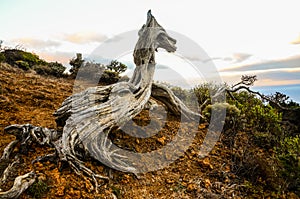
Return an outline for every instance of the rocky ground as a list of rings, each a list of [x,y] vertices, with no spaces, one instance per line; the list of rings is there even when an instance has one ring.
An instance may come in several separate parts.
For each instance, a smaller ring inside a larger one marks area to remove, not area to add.
[[[30,162],[39,156],[52,153],[54,149],[33,145],[27,154],[21,155],[21,160],[10,177],[11,178],[7,183],[1,184],[0,188],[4,191],[10,188],[16,176],[35,170],[38,175],[38,180],[29,190],[22,194],[20,198],[131,198],[236,198],[255,197],[260,198],[259,194],[249,196],[247,184],[244,179],[239,177],[233,165],[233,157],[241,151],[248,140],[246,134],[240,132],[229,142],[227,136],[221,135],[220,140],[208,156],[204,158],[198,158],[199,150],[207,131],[207,124],[199,124],[193,143],[181,157],[167,167],[160,170],[146,173],[138,176],[109,169],[100,163],[91,160],[86,162],[87,166],[99,174],[110,176],[110,181],[103,181],[99,193],[95,193],[90,182],[82,177],[78,176],[67,167],[60,167],[58,163],[46,162],[33,164]],[[4,134],[3,130],[7,125],[28,123],[49,128],[56,128],[55,119],[52,114],[61,104],[65,98],[72,94],[73,86],[73,80],[45,77],[41,76],[5,65],[0,66],[0,137],[0,155],[4,148],[10,141],[14,140],[13,136]],[[124,148],[137,152],[145,152],[162,147],[171,141],[180,125],[179,120],[168,115],[168,120],[158,134],[150,138],[144,139],[131,137],[120,131],[116,131],[110,136],[114,143]],[[146,125],[150,120],[148,112],[144,111],[133,120],[139,125]],[[0,175],[8,163],[0,162]],[[297,198],[294,194],[281,197],[284,198]],[[189,129],[185,129],[186,134],[190,134]]]

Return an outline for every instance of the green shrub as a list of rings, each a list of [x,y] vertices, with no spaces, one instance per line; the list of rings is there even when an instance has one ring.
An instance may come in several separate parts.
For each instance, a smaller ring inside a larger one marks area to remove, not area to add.
[[[248,132],[252,137],[252,138],[257,145],[263,148],[269,149],[272,148],[278,144],[279,140],[281,140],[284,136],[281,124],[281,118],[282,118],[281,114],[277,109],[273,107],[268,104],[264,104],[262,100],[258,99],[254,94],[249,93],[245,91],[241,91],[243,92],[233,93],[234,99],[227,99],[228,103],[235,105],[240,111],[240,114],[236,126],[238,131],[242,130]]]
[[[282,168],[281,172],[280,170],[280,175],[285,179],[288,184],[288,189],[291,191],[295,191],[299,196],[300,192],[300,139],[299,135],[295,137],[287,137],[283,139],[280,143],[279,147],[275,148],[276,152],[276,156],[281,164]]]
[[[99,81],[100,82],[106,84],[112,84],[118,82],[120,78],[120,73],[125,72],[127,68],[128,67],[124,64],[115,60],[112,60],[109,65],[104,66],[105,69]]]
[[[38,181],[31,185],[27,191],[26,192],[27,194],[31,196],[31,198],[33,198],[38,199],[43,197],[49,190],[49,186],[44,182],[39,180],[40,181]]]
[[[24,51],[20,51],[22,58],[22,60],[27,62],[29,65],[31,67],[38,64],[45,64],[45,62],[44,62],[39,59],[39,56],[29,52]]]
[[[39,56],[35,54],[21,50],[17,49],[7,49],[0,53],[0,62],[4,61],[13,66],[16,66],[24,70],[34,69],[38,74],[45,75],[51,75],[57,77],[61,77],[65,76],[64,71],[67,68],[60,63],[56,62],[51,62],[49,63],[39,58]]]
[[[99,82],[107,84],[112,84],[118,82],[119,78],[120,78],[119,73],[108,70],[105,70],[102,75],[99,81]]]
[[[51,71],[50,75],[52,75],[56,77],[62,77],[64,76],[64,72],[66,68],[66,67],[61,64],[62,63],[55,62],[52,62],[48,63],[48,67],[52,70]]]
[[[38,74],[43,75],[50,75],[56,77],[62,77],[64,76],[64,72],[66,68],[61,64],[56,62],[52,62],[45,65],[35,65],[33,68]]]
[[[29,70],[30,68],[29,64],[28,63],[28,62],[20,60],[16,61],[15,60],[15,65],[16,65],[20,68],[24,70]]]
[[[198,102],[197,97],[192,89],[189,90],[181,88],[182,87],[171,87],[171,89],[178,98],[191,110],[195,112],[199,112],[199,106]]]
[[[199,85],[194,88],[193,87],[193,91],[197,98],[199,105],[201,105],[208,99],[210,103],[211,98],[210,94],[211,96],[210,90],[212,86],[212,84],[202,84],[200,85]]]
[[[49,75],[51,72],[51,70],[48,66],[44,65],[37,65],[32,68],[36,71],[37,74],[42,75]]]
[[[119,74],[126,71],[127,67],[126,65],[122,63],[115,60],[113,60],[110,62],[111,63],[106,66],[107,70],[118,73]]]
[[[273,103],[267,102],[259,98],[254,94],[247,91],[243,91],[227,94],[227,103],[216,103],[211,106],[211,96],[216,90],[216,86],[209,84],[204,84],[193,89],[197,97],[199,104],[207,103],[202,110],[202,114],[209,123],[211,115],[212,109],[218,113],[226,107],[226,114],[222,137],[222,143],[232,149],[232,171],[242,179],[246,180],[253,185],[248,191],[252,192],[253,196],[268,192],[269,196],[276,197],[288,191],[292,191],[299,195],[300,193],[300,143],[299,134],[296,127],[299,126],[299,105],[293,102],[285,103],[286,97],[277,93],[275,97],[281,105],[296,108],[292,110],[282,110]],[[285,121],[294,124],[295,128],[291,128]],[[180,96],[184,94],[179,92]],[[293,136],[298,134],[298,137]]]
[[[47,63],[45,62],[46,61],[40,60],[38,56],[32,53],[16,49],[8,49],[3,52],[3,53],[5,57],[6,62],[12,65],[16,64],[16,61],[22,61],[27,62],[27,63],[29,67],[30,68],[35,65]]]
[[[206,120],[207,121],[209,122],[210,120],[212,111],[215,111],[217,117],[222,115],[222,111],[226,111],[226,116],[225,118],[223,130],[224,132],[230,129],[237,128],[237,124],[238,125],[241,123],[239,122],[241,111],[234,105],[233,105],[226,103],[214,103],[216,104],[206,106],[202,113]],[[217,118],[216,121],[219,121],[223,119],[224,118]]]
[[[69,64],[73,67],[70,70],[71,75],[69,75],[73,78],[76,78],[78,72],[81,66],[83,66],[83,63],[86,61],[82,59],[82,55],[81,53],[77,53],[76,56],[76,58],[72,58],[69,62]]]
[[[171,89],[177,97],[181,99],[182,101],[186,101],[189,97],[190,94],[188,90],[182,89],[181,87],[175,86],[176,87],[171,87]]]
[[[0,63],[3,62],[7,61],[6,60],[5,56],[1,51],[0,54]]]
[[[251,122],[255,139],[254,141],[257,145],[268,149],[272,148],[277,145],[284,135],[282,129],[280,122],[281,122],[281,114],[274,108],[269,105],[264,106],[260,106],[258,105],[253,107],[249,110],[253,113]],[[254,125],[255,123],[256,121],[256,125]]]
[[[126,68],[128,67],[124,64],[115,60],[112,60],[109,64],[105,66],[105,65],[99,63],[87,62],[85,64],[85,60],[82,57],[82,53],[76,53],[76,58],[72,58],[69,63],[72,67],[70,70],[71,75],[69,76],[72,78],[76,78],[78,75],[78,78],[89,80],[99,80],[100,85],[101,84],[110,84],[118,82],[120,78],[120,73],[125,72]],[[80,74],[77,73],[80,72]]]
[[[77,72],[75,77],[74,77],[75,73],[71,74],[71,77],[74,78],[76,77],[76,78],[87,81],[96,82],[94,81],[99,81],[100,78],[105,69],[105,66],[101,64],[97,63],[90,62],[86,62],[81,66],[79,71]]]

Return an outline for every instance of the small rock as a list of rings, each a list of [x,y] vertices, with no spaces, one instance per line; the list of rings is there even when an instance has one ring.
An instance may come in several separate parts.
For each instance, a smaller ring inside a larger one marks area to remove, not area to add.
[[[199,129],[205,129],[206,127],[206,123],[201,124],[199,125]]]
[[[139,146],[140,145],[136,145],[135,147],[135,151],[139,153],[140,151],[141,153],[141,150]]]
[[[103,173],[104,169],[104,167],[102,166],[97,166],[97,169],[99,173]]]
[[[206,188],[207,188],[211,187],[211,183],[209,179],[205,179],[204,183]]]
[[[199,161],[199,162],[201,165],[202,166],[206,168],[214,169],[213,168],[213,166],[210,162],[209,158],[207,157],[203,158],[205,159]]]
[[[61,186],[59,188],[58,186],[57,192],[56,190],[55,196],[60,197],[64,196],[65,187]]]
[[[44,174],[40,174],[38,177],[38,181],[46,181],[46,176]]]
[[[186,182],[182,182],[181,185],[185,187],[187,187],[187,183]]]
[[[71,196],[67,194],[67,195],[64,196],[64,199],[72,199],[72,196]]]
[[[230,181],[230,179],[226,176],[225,180],[224,181],[225,183],[229,183]]]
[[[69,191],[69,193],[72,197],[73,198],[80,198],[81,196],[81,192],[78,190],[74,190],[72,187]]]
[[[138,145],[140,143],[139,139],[137,139],[135,140]]]
[[[128,174],[124,174],[122,179],[122,183],[126,184],[129,183],[130,179],[130,176]]]
[[[165,143],[166,137],[160,137],[162,138],[157,138],[157,140],[160,144],[164,145]]]
[[[189,176],[187,174],[184,174],[183,178],[182,176],[182,179],[184,182],[188,182],[189,180]]]
[[[174,179],[166,179],[166,183],[169,184],[173,184],[175,182]]]
[[[192,192],[197,190],[197,185],[193,183],[189,183],[191,184],[188,184],[187,188],[187,192]]]
[[[89,193],[93,190],[93,186],[90,181],[85,181],[85,188],[87,189]]]
[[[230,172],[231,170],[230,166],[228,165],[226,165],[224,169],[226,173],[227,172]]]

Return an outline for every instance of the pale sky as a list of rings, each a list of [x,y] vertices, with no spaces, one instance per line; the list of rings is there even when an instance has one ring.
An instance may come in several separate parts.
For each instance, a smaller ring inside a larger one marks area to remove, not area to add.
[[[87,57],[104,41],[125,32],[138,29],[146,22],[146,13],[150,9],[157,20],[164,28],[181,34],[189,38],[199,45],[211,59],[211,63],[215,65],[223,80],[230,84],[236,82],[242,74],[257,74],[259,80],[256,85],[277,85],[300,84],[300,0],[273,1],[265,0],[215,0],[205,1],[197,0],[183,1],[133,0],[123,1],[111,0],[107,1],[97,0],[87,0],[83,1],[75,0],[0,0],[0,40],[4,40],[4,45],[13,46],[20,44],[28,51],[34,52],[47,61],[59,61],[67,65],[69,61],[78,51]],[[190,65],[175,55],[165,55],[168,53],[158,52],[157,64],[168,66],[180,73],[185,73],[189,80],[197,82],[197,78],[193,77],[193,72],[186,65],[184,71],[179,71],[182,64]],[[132,61],[130,54],[119,59],[123,61]],[[166,79],[173,79],[168,75],[164,75]],[[159,78],[164,79],[162,71]]]

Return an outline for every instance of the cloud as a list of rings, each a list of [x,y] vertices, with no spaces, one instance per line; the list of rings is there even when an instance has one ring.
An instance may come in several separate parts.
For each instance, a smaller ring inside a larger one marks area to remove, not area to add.
[[[258,81],[254,84],[260,86],[279,85],[283,85],[300,84],[300,54],[295,56],[287,57],[288,58],[269,61],[265,61],[257,63],[250,64],[224,69],[220,71],[220,76],[221,74],[223,80],[228,83],[231,84],[235,83],[239,81],[242,75],[257,75]]]
[[[45,40],[29,38],[19,38],[11,40],[11,42],[16,43],[25,47],[25,48],[42,49],[57,47],[61,45],[61,43],[53,40]]]
[[[279,71],[268,71],[264,73],[258,74],[258,78],[263,79],[271,79],[283,81],[286,80],[295,80],[299,79],[300,75],[300,67],[298,70],[292,71],[283,71],[285,70]]]
[[[254,84],[258,86],[275,85],[286,85],[299,84],[300,82],[300,78],[299,80],[300,74],[300,68],[299,68],[291,70],[289,69],[271,70],[264,71],[260,73],[257,73],[257,75],[258,81]]]
[[[157,64],[156,67],[157,70],[161,70],[168,69],[171,67],[165,65],[159,64]]]
[[[232,57],[234,61],[234,63],[237,63],[242,62],[246,60],[252,56],[251,54],[243,53],[234,53],[232,56]]]
[[[267,61],[256,63],[250,64],[234,67],[223,69],[222,68],[222,72],[226,72],[245,71],[264,70],[272,69],[289,68],[296,68],[300,67],[300,55],[296,55],[296,56],[289,57],[284,59],[277,60]]]
[[[241,76],[246,74],[247,75],[257,75],[258,81],[254,83],[256,86],[260,86],[281,85],[285,85],[300,84],[300,78],[299,80],[300,74],[300,68],[295,68],[297,69],[285,69],[271,70],[258,71],[230,72],[222,73],[220,74],[224,82],[228,83],[229,84],[233,84],[240,81]]]
[[[108,37],[102,34],[93,32],[79,32],[70,34],[65,34],[62,36],[62,40],[67,41],[72,43],[81,44],[87,43],[100,42],[104,41],[109,38]]]
[[[107,43],[120,42],[122,40],[127,39],[121,36],[117,35],[118,36],[115,36],[111,38],[110,38],[106,41]]]
[[[58,51],[52,52],[46,51],[42,51],[38,53],[40,57],[41,58],[47,61],[52,62],[57,61],[65,65],[68,65],[70,59],[71,59],[76,56],[73,52],[68,52]]]
[[[186,59],[193,61],[199,61],[203,63],[204,63],[215,60],[220,60],[228,62],[237,63],[242,62],[246,60],[252,56],[251,54],[243,53],[234,53],[230,56],[224,57],[213,57],[206,59],[201,59],[200,57],[194,56],[185,56]]]
[[[257,75],[258,80],[256,84],[254,85],[259,86],[280,85],[287,85],[300,84],[300,78],[299,80],[300,74],[300,67],[298,70],[292,71],[283,71],[285,70],[277,71],[268,71],[261,73]]]
[[[300,33],[298,37],[299,38],[297,38],[290,43],[292,44],[300,44]]]

